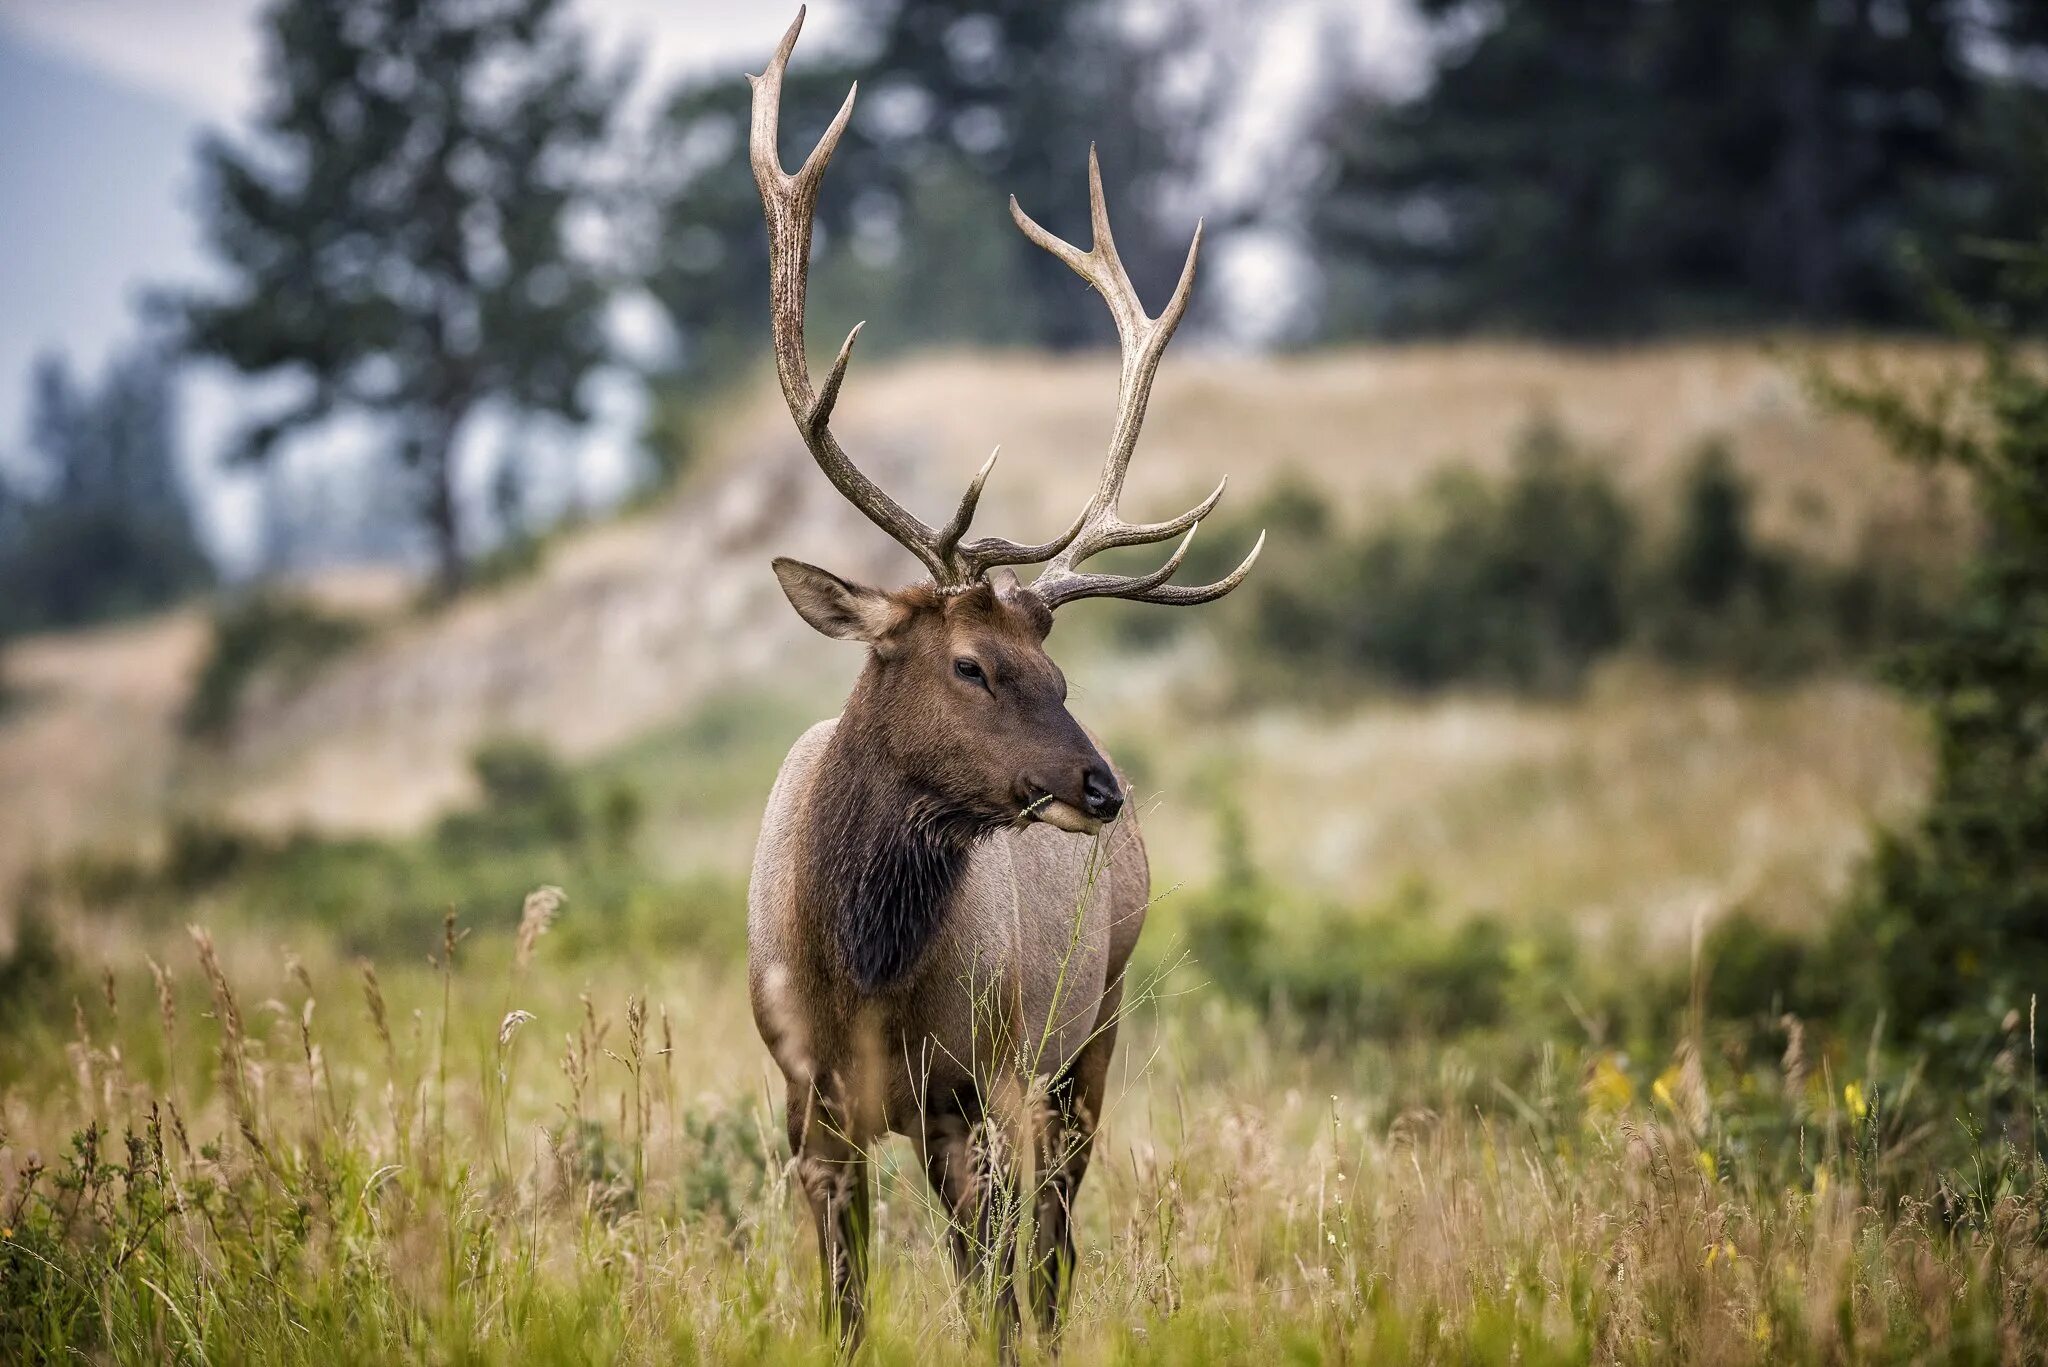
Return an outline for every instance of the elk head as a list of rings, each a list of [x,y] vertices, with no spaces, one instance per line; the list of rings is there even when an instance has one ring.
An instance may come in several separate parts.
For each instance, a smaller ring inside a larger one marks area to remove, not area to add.
[[[1117,410],[1098,488],[1072,524],[1053,540],[1037,544],[965,535],[996,456],[990,454],[946,523],[933,528],[906,509],[851,462],[828,426],[861,324],[848,333],[821,387],[812,387],[805,348],[805,304],[813,222],[822,177],[853,110],[856,85],[799,171],[784,172],[777,148],[781,83],[805,15],[801,8],[764,74],[753,78],[749,156],[769,229],[772,337],[778,380],[799,432],[822,471],[848,500],[919,559],[931,580],[893,592],[857,585],[801,561],[777,559],[776,575],[799,614],[824,634],[868,643],[871,656],[842,725],[892,718],[876,739],[905,774],[967,810],[1005,817],[1024,815],[1083,832],[1116,815],[1124,801],[1113,772],[1065,707],[1065,680],[1042,647],[1056,609],[1089,596],[1186,607],[1220,598],[1242,583],[1263,547],[1264,534],[1230,575],[1201,587],[1171,584],[1199,524],[1225,492],[1223,482],[1195,507],[1167,521],[1133,524],[1117,508],[1161,356],[1189,303],[1201,238],[1199,222],[1172,297],[1158,316],[1148,315],[1116,251],[1094,147],[1088,154],[1093,243],[1086,253],[1043,229],[1011,199],[1012,218],[1030,240],[1068,265],[1104,297],[1118,332],[1122,359]],[[1175,538],[1181,541],[1158,570],[1131,576],[1085,571],[1082,563],[1106,550]],[[1008,566],[1044,565],[1027,587]]]

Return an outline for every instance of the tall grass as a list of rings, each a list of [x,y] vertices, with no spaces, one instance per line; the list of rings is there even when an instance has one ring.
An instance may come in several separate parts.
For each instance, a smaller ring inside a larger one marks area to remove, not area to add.
[[[0,1070],[0,1359],[143,1361],[831,1361],[835,1344],[819,1327],[809,1221],[785,1174],[781,1129],[737,974],[692,961],[595,963],[581,979],[550,958],[543,932],[562,905],[544,893],[498,934],[467,939],[451,922],[428,963],[351,964],[320,939],[288,957],[248,928],[174,935],[114,925],[72,935],[67,963],[96,951],[112,965],[103,977],[65,969],[66,1010],[7,1016]],[[2048,1273],[2033,1021],[2013,1022],[1980,1105],[1968,1079],[1925,1079],[1905,1064],[1788,1026],[1784,1054],[1741,1055],[1693,1015],[1672,1058],[1630,1059],[1593,1039],[1313,1049],[1282,1019],[1259,1019],[1184,972],[1130,1012],[1096,1160],[1079,1203],[1081,1261],[1063,1355],[1070,1361],[1414,1360],[1467,1362],[2037,1360],[2048,1350]],[[898,1145],[881,1151],[868,1357],[875,1361],[958,1360],[977,1339],[957,1301],[942,1225],[913,1156]]]

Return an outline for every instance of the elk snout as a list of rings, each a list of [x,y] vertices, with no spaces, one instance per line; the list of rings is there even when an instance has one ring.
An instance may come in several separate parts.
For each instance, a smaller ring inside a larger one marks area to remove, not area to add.
[[[1087,762],[1079,773],[1073,787],[1064,789],[1069,796],[1058,796],[1060,789],[1049,785],[1036,787],[1037,796],[1026,807],[1028,817],[1071,833],[1091,834],[1120,813],[1124,803],[1122,788],[1115,775],[1098,757]]]
[[[1106,822],[1112,820],[1119,814],[1124,803],[1124,796],[1115,775],[1104,764],[1091,764],[1084,773],[1082,785],[1082,810],[1093,819]]]

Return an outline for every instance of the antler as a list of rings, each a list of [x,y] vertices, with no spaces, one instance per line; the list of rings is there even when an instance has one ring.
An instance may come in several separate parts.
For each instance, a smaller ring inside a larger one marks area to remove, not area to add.
[[[850,461],[828,426],[861,324],[849,332],[821,388],[812,390],[804,341],[806,291],[813,222],[824,172],[849,120],[857,92],[856,82],[813,151],[793,176],[782,171],[777,148],[782,80],[806,13],[801,7],[763,76],[749,77],[753,89],[749,157],[762,200],[769,234],[771,283],[771,328],[778,378],[792,417],[821,470],[850,502],[919,558],[941,587],[972,584],[997,565],[1040,563],[1063,550],[1083,526],[1079,520],[1060,537],[1037,546],[991,537],[962,541],[996,457],[993,452],[972,481],[949,522],[935,530],[906,509]]]
[[[1263,548],[1264,532],[1243,562],[1225,578],[1204,586],[1180,586],[1167,583],[1187,552],[1198,524],[1220,501],[1227,479],[1199,504],[1175,518],[1152,524],[1131,524],[1120,518],[1118,503],[1160,360],[1188,305],[1203,232],[1198,224],[1174,292],[1159,317],[1149,317],[1118,255],[1111,230],[1096,151],[1091,144],[1089,158],[1092,246],[1085,253],[1041,227],[1010,197],[1011,216],[1029,239],[1068,265],[1103,297],[1116,324],[1122,355],[1117,414],[1101,479],[1075,530],[1030,587],[1050,609],[1077,598],[1107,596],[1171,605],[1194,605],[1222,597],[1242,583]],[[1106,549],[1161,541],[1185,533],[1164,566],[1147,575],[1125,576],[1077,571],[1077,565]]]

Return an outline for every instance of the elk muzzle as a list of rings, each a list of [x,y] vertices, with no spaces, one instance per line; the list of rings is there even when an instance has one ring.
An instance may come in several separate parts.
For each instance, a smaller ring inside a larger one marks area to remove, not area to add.
[[[1029,817],[1070,833],[1093,834],[1120,814],[1125,801],[1121,784],[1106,764],[1097,759],[1084,768],[1072,800],[1060,797],[1047,787],[1026,809]]]

